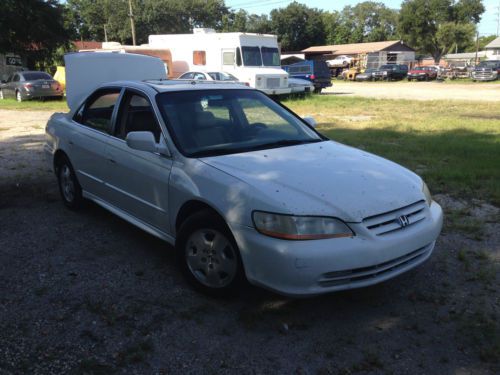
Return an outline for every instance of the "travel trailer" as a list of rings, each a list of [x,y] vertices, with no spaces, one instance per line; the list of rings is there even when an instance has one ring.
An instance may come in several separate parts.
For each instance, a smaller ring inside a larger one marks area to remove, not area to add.
[[[211,70],[227,72],[237,77],[241,82],[271,95],[289,94],[291,90],[288,83],[288,74],[280,68],[280,55],[276,36],[264,34],[236,33],[217,33],[212,29],[199,29],[195,28],[191,34],[149,35],[149,48],[165,48],[170,50],[172,57],[173,75],[179,77],[183,72],[200,70],[205,71]]]

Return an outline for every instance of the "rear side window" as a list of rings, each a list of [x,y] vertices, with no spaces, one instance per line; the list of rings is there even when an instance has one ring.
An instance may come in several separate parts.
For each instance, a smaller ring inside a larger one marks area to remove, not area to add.
[[[120,89],[113,90],[109,90],[101,91],[93,95],[77,113],[74,118],[75,121],[96,130],[109,134],[111,131],[111,122],[114,109],[120,94]]]
[[[13,82],[19,82],[20,80],[20,78],[19,74],[15,74],[13,80]]]

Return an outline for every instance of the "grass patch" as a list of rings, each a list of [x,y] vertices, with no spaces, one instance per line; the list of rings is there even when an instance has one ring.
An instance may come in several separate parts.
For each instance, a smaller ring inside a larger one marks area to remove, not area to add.
[[[14,99],[6,99],[0,100],[0,109],[11,110],[27,110],[46,111],[65,112],[69,111],[66,100],[46,100],[48,101],[33,100],[18,102]]]
[[[444,193],[467,198],[482,198],[500,206],[500,129],[498,122],[500,111],[498,104],[493,102],[473,103],[454,101],[425,101],[389,100],[321,95],[304,100],[296,99],[288,99],[283,103],[301,116],[313,115],[318,123],[318,130],[330,138],[345,144],[351,145],[390,159],[416,172],[426,180],[433,193]]]
[[[500,362],[500,324],[494,314],[489,314],[482,310],[476,309],[476,311],[463,314],[460,318],[459,323],[458,334],[460,338],[475,349],[479,355],[480,359],[484,362],[492,363],[496,363]]]

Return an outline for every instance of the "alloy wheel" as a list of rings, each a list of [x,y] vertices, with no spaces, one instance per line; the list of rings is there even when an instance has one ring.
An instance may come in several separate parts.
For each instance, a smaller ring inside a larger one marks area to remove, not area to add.
[[[235,249],[229,240],[219,231],[212,229],[199,229],[191,234],[186,243],[185,252],[186,262],[189,269],[198,282],[210,288],[222,288],[227,286],[232,282],[236,275],[238,268],[238,258]]]
[[[60,176],[61,191],[66,201],[69,203],[73,202],[75,198],[75,185],[71,173],[70,167],[66,163],[61,167]]]

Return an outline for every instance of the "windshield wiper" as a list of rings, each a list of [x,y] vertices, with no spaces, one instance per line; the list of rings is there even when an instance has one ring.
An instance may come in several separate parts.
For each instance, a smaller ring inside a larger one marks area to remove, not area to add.
[[[277,141],[263,144],[255,146],[255,148],[262,149],[268,148],[281,147],[297,145],[303,144],[321,142],[325,140],[321,139],[309,139],[305,140],[289,139],[284,139]]]

